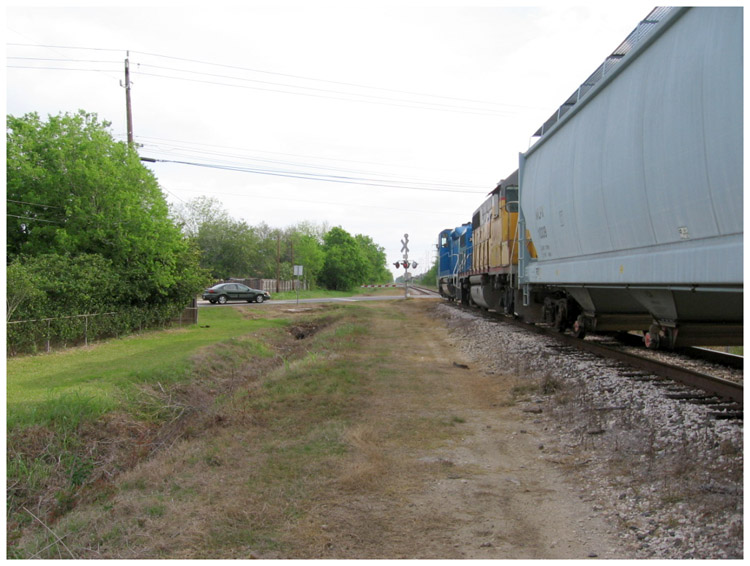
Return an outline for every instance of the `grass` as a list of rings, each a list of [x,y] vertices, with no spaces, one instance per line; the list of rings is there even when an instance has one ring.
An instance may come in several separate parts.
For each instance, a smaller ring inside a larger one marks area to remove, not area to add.
[[[239,308],[202,309],[199,325],[166,331],[155,331],[106,342],[87,348],[78,348],[55,353],[7,359],[7,422],[9,430],[21,426],[44,425],[56,421],[95,417],[115,408],[121,402],[121,394],[134,384],[158,382],[163,385],[183,379],[191,366],[191,357],[201,348],[223,343],[265,327],[286,324],[283,320],[248,319],[243,317]]]
[[[55,491],[44,499],[26,485],[9,487],[9,492],[45,522],[48,530],[16,504],[9,505],[9,554],[18,558],[220,558],[285,558],[318,557],[343,548],[335,539],[328,548],[329,538],[350,525],[343,513],[351,499],[388,497],[398,501],[422,480],[412,480],[410,473],[422,473],[425,464],[403,457],[436,447],[466,430],[464,413],[448,411],[433,381],[443,372],[442,364],[420,378],[425,361],[418,344],[402,347],[428,319],[412,320],[414,306],[399,311],[373,304],[324,305],[290,314],[289,332],[274,328],[255,333],[251,342],[237,337],[187,358],[190,369],[179,381],[159,387],[154,380],[163,367],[157,365],[146,386],[155,393],[155,411],[160,399],[189,406],[178,423],[167,415],[149,439],[160,440],[179,423],[181,432],[129,466],[111,467],[112,476],[95,475],[104,454],[87,452],[93,442],[121,443],[125,457],[140,447],[143,421],[133,407],[121,406],[114,412],[116,429],[105,427],[100,436],[67,439],[71,445],[80,440],[58,473]],[[50,469],[33,469],[33,465],[45,466],[45,459],[14,458],[17,470],[9,479],[9,485],[21,478],[49,484]],[[58,433],[54,450],[46,453],[50,462],[65,452]],[[119,410],[129,410],[128,428],[121,424]],[[443,465],[430,466],[430,473],[443,478]],[[311,331],[296,340],[295,325]],[[428,393],[435,396],[429,403],[414,403]],[[112,424],[107,415],[93,426]],[[262,328],[273,322],[256,320]],[[395,456],[387,447],[399,447]],[[201,403],[184,404],[186,398]],[[26,442],[14,442],[25,450]]]
[[[175,451],[173,468],[137,471],[123,477],[115,497],[103,497],[104,504],[88,508],[104,521],[96,533],[98,546],[133,540],[133,530],[151,529],[156,522],[168,521],[176,505],[199,506],[201,516],[215,514],[206,528],[190,533],[192,543],[211,550],[248,545],[265,550],[276,548],[284,538],[278,526],[301,517],[299,502],[305,499],[310,482],[325,477],[331,461],[348,453],[344,430],[363,388],[363,375],[342,352],[349,352],[366,333],[368,312],[353,305],[349,308],[328,307],[323,315],[304,315],[306,324],[319,324],[321,329],[301,346],[287,333],[263,333],[257,336],[257,343],[234,339],[225,345],[226,338],[260,328],[280,325],[274,320],[244,320],[231,309],[207,309],[215,318],[210,321],[214,340],[222,337],[222,348],[214,348],[200,356],[191,355],[186,344],[211,345],[211,340],[185,341],[185,336],[198,330],[149,334],[129,341],[135,352],[150,352],[158,348],[168,353],[135,372],[119,364],[102,377],[109,388],[121,388],[131,380],[151,382],[170,367],[190,365],[189,377],[167,389],[170,400],[173,392],[197,387],[213,397],[203,408],[204,416],[192,412],[190,418],[198,422],[194,436],[201,439],[185,452]],[[65,408],[76,416],[67,420],[66,433],[54,426],[41,444],[50,441],[40,457],[28,459],[23,440],[17,438],[9,452],[9,481],[15,485],[10,492],[11,544],[19,558],[36,554],[18,540],[20,533],[36,525],[40,535],[38,549],[51,544],[44,556],[53,558],[60,547],[23,512],[23,502],[40,501],[43,487],[47,486],[46,506],[35,510],[35,515],[62,521],[69,533],[69,521],[83,520],[75,512],[87,487],[91,489],[91,475],[100,453],[89,457],[84,439],[75,436],[79,422],[96,419],[98,406],[76,413],[73,397],[90,402],[107,396],[85,395],[61,392],[45,410],[47,423],[60,423],[54,412]],[[205,501],[205,476],[222,470],[229,474],[226,481],[245,494],[240,500],[232,493],[230,501],[215,493]],[[276,342],[282,345],[285,361],[266,374],[259,374],[256,386],[247,368],[267,356]],[[97,363],[120,359],[118,342],[99,346],[101,359]],[[85,366],[91,353],[81,349],[59,355],[67,360],[79,357],[82,365],[70,364],[68,372]],[[220,420],[251,419],[228,438]],[[273,502],[273,512],[251,511],[255,526],[248,528],[248,505],[254,502],[257,510]],[[237,453],[252,453],[252,466],[238,470]],[[140,408],[118,406],[137,419],[142,417]],[[112,523],[117,512],[127,509],[123,522]],[[234,381],[235,387],[220,390],[222,380]],[[154,548],[151,557],[161,556],[166,550]],[[36,412],[36,425],[42,424],[41,410]],[[156,482],[152,474],[167,474]],[[47,376],[52,379],[55,372],[49,368]],[[181,355],[173,351],[176,342]]]
[[[20,529],[40,520],[55,520],[73,510],[92,482],[108,483],[106,479],[148,456],[162,426],[178,419],[197,404],[186,393],[173,397],[181,389],[190,392],[186,383],[197,379],[207,381],[215,374],[234,376],[242,364],[269,357],[271,353],[264,345],[243,338],[254,332],[286,325],[285,319],[248,319],[241,309],[224,308],[202,310],[199,326],[150,332],[100,343],[94,346],[7,360],[7,497],[9,541],[20,535]],[[149,513],[151,518],[159,516],[155,506]]]

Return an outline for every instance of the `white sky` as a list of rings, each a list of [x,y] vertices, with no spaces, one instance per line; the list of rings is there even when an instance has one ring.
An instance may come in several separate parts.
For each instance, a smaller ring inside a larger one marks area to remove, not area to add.
[[[385,248],[390,266],[402,257],[400,240],[408,232],[410,257],[426,269],[433,256],[438,232],[465,223],[497,182],[517,169],[518,153],[528,148],[532,134],[653,8],[652,4],[635,3],[514,7],[488,2],[273,2],[207,7],[188,2],[120,7],[88,2],[72,8],[60,3],[6,7],[7,113],[18,116],[35,111],[43,117],[83,109],[111,122],[115,138],[126,140],[124,60],[130,51],[134,132],[141,156],[264,171],[275,175],[232,171],[170,163],[150,164],[171,203],[180,203],[202,195],[218,198],[234,218],[281,228],[304,221],[343,227],[352,234],[363,233]],[[344,180],[365,179],[367,184],[337,183],[288,177],[324,173]],[[96,70],[63,70],[59,67]]]

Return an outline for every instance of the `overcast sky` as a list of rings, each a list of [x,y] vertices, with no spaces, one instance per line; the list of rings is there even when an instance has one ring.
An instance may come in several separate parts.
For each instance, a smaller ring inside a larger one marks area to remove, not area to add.
[[[215,197],[234,218],[281,228],[305,221],[367,235],[386,249],[389,265],[402,257],[400,240],[409,233],[410,258],[420,263],[417,273],[432,259],[439,231],[465,223],[497,182],[518,168],[518,153],[527,149],[537,128],[625,38],[654,6],[635,2],[570,6],[560,3],[531,7],[512,7],[490,2],[274,2],[208,7],[187,2],[120,7],[89,2],[72,8],[60,3],[9,5],[6,12],[7,113],[18,116],[35,111],[43,117],[84,109],[109,122],[116,139],[126,140],[124,61],[129,56],[134,134],[141,156],[172,161],[146,164],[154,171],[170,203],[183,203],[200,196]]]

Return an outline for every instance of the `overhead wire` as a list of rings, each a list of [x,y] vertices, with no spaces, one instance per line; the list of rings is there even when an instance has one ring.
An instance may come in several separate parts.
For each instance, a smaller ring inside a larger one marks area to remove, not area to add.
[[[392,207],[386,207],[376,204],[375,205],[340,201],[325,201],[318,199],[314,200],[310,200],[294,198],[294,203],[331,206],[338,206],[368,210],[373,209],[388,210],[398,212],[412,213],[414,210]],[[453,217],[455,216],[455,211],[433,211],[421,209],[419,214],[442,215]],[[281,201],[288,203],[291,199],[283,197],[275,197],[264,195],[258,196],[253,196],[254,199]],[[220,195],[232,197],[241,197],[245,195],[220,191],[212,191],[212,195]],[[190,205],[191,201],[186,201],[174,193],[174,189],[170,190],[165,189],[167,192],[187,205]],[[188,192],[193,192],[202,193],[198,189],[187,189]]]
[[[226,157],[240,160],[244,162],[266,164],[290,167],[292,171],[303,173],[310,170],[331,171],[335,172],[374,176],[386,182],[393,182],[388,179],[394,179],[411,184],[420,184],[438,187],[460,189],[475,188],[479,189],[483,187],[454,182],[448,182],[441,180],[427,179],[391,173],[386,173],[364,170],[359,170],[346,167],[335,167],[331,165],[319,165],[314,163],[265,158],[251,155],[229,154],[216,151],[203,150],[186,147],[176,146],[166,149],[157,144],[146,143],[139,145],[161,156],[167,155],[171,157],[175,155],[183,157]],[[234,162],[224,160],[217,162],[222,164],[237,165]]]
[[[207,83],[227,87],[242,88],[357,102],[403,106],[408,108],[437,110],[466,113],[500,115],[506,112],[498,109],[503,105],[493,102],[436,95],[296,75],[145,52],[133,51],[129,53],[230,69],[360,89],[423,97],[422,101],[389,97],[357,92],[349,92],[240,77],[141,63],[131,64],[131,73],[168,79]],[[266,167],[256,165],[252,167],[239,165],[230,161],[205,163],[183,159],[153,159],[159,162],[180,164],[208,168],[300,179],[412,190],[486,194],[486,190],[470,191],[464,183],[448,183],[444,181],[423,180],[418,178],[295,162],[233,155],[227,157],[258,163],[281,166],[276,168]],[[280,87],[270,88],[148,73],[140,70],[140,66],[175,72]],[[8,43],[13,46],[117,52],[124,50],[117,49],[50,45],[37,45]],[[85,63],[98,62],[117,63],[110,61],[58,58],[11,57],[8,59]],[[9,66],[11,68],[28,68],[41,69],[110,72],[104,69],[80,69],[67,67]],[[495,108],[473,108],[432,101],[426,99],[457,101],[494,106]],[[200,154],[217,157],[226,155],[204,150],[186,150]],[[319,173],[315,170],[345,173],[340,175]],[[173,148],[178,152],[185,152],[185,148]],[[394,181],[388,177],[399,179]]]
[[[288,171],[265,169],[205,163],[192,162],[180,160],[149,158],[144,157],[142,159],[147,162],[170,163],[231,171],[300,179],[313,180],[327,182],[351,184],[408,190],[448,192],[467,194],[483,194],[488,191],[470,191],[429,187],[420,187],[389,183],[373,179],[350,177],[335,175],[324,175],[309,173],[297,173]]]
[[[192,146],[212,148],[244,152],[249,152],[263,154],[278,155],[288,157],[296,157],[311,160],[331,162],[352,163],[379,166],[394,167],[398,169],[407,169],[427,171],[434,173],[449,172],[444,169],[427,168],[410,164],[403,164],[395,165],[392,163],[386,163],[368,160],[305,154],[264,150],[262,149],[210,144],[207,143],[173,139],[150,136],[138,135],[136,140],[153,140],[157,142],[166,142],[170,144],[184,145],[189,148]]]
[[[189,82],[252,90],[335,100],[392,106],[427,110],[448,111],[463,114],[471,114],[489,116],[505,116],[508,112],[496,112],[479,109],[452,107],[442,104],[394,99],[389,99],[372,95],[364,95],[333,91],[327,91],[341,96],[319,94],[303,91],[317,91],[321,90],[308,87],[286,85],[282,84],[278,86],[302,89],[303,92],[238,84],[225,83],[221,82],[183,77],[179,77],[133,70],[130,71],[139,76],[145,76]],[[239,80],[251,80],[249,79],[235,79]]]
[[[354,92],[275,82],[243,77],[224,75],[189,69],[183,69],[133,61],[131,72],[144,76],[238,88],[347,101],[462,113],[496,116],[506,116],[512,106],[496,102],[408,91],[341,81],[337,81],[224,64],[138,51],[128,51],[130,53],[252,73],[258,73],[317,83],[321,83],[347,87],[362,90],[420,97],[422,99],[414,100],[377,95],[366,92]],[[276,88],[229,83],[141,71],[138,66],[174,72],[268,85]],[[100,51],[123,51],[116,49],[10,43],[11,46],[55,48],[53,49],[78,49]],[[74,69],[66,67],[6,65],[10,68],[25,69],[111,71],[107,69]],[[473,106],[451,104],[437,100],[468,103]],[[24,58],[31,61],[36,58]],[[13,59],[25,59],[19,57]]]
[[[322,79],[300,75],[286,73],[282,73],[240,66],[223,64],[173,56],[170,56],[147,52],[133,51],[133,53],[168,59],[238,70],[305,80],[352,87],[420,96],[458,101],[469,102],[508,107],[512,106],[492,101],[488,101],[439,95],[394,89],[369,85],[363,85],[355,83]]]

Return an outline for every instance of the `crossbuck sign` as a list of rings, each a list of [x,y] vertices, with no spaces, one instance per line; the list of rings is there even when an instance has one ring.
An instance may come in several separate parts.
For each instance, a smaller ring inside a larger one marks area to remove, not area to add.
[[[406,259],[409,250],[407,245],[408,243],[408,234],[404,234],[404,239],[401,240],[402,245],[401,252],[405,254],[404,256]]]

